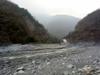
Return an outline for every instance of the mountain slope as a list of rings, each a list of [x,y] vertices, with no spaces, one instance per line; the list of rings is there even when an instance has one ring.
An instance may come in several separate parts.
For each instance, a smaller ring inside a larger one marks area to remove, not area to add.
[[[75,31],[74,31],[67,36],[67,40],[70,42],[78,42],[83,41],[88,42],[86,41],[90,42],[91,41],[96,42],[100,42],[100,9],[97,10],[91,13],[81,20],[77,25],[75,29]]]
[[[44,27],[41,25],[43,24],[41,24],[31,16],[31,15],[26,9],[18,7],[17,5],[13,3],[8,1],[9,0],[0,0],[0,43],[6,43],[10,42],[15,43],[21,43],[36,42],[42,43],[45,42],[52,41],[48,33]]]

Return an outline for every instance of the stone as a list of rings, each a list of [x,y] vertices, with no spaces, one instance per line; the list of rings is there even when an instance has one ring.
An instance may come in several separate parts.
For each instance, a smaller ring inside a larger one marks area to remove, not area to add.
[[[25,71],[21,70],[16,73],[25,73],[23,72]]]
[[[69,75],[69,72],[68,71],[64,71],[64,75]]]
[[[35,64],[35,60],[34,61],[33,59],[32,64]]]
[[[23,66],[16,69],[18,70],[15,71],[20,72],[24,72],[25,70],[25,68]]]
[[[90,75],[96,70],[94,68],[89,65],[85,65],[83,68],[78,70],[78,71],[86,74],[86,75]]]
[[[96,71],[96,73],[100,73],[100,69]]]
[[[67,68],[71,69],[74,68],[74,65],[70,64],[66,66],[68,67]]]
[[[49,63],[51,62],[47,62],[47,65],[51,64]]]
[[[75,74],[75,71],[72,71],[73,74]]]

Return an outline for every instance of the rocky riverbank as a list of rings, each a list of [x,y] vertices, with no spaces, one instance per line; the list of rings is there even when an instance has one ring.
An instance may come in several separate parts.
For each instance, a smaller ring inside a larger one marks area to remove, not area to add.
[[[54,44],[44,45],[40,44],[42,45],[13,45],[4,47],[0,47],[0,51],[4,49],[9,49],[10,51],[1,52],[0,55],[0,75],[99,75],[100,73],[100,49],[99,45],[91,46],[93,45],[87,46],[80,45],[72,46],[67,46]],[[15,50],[13,49],[17,49]],[[3,56],[2,54],[3,53]]]

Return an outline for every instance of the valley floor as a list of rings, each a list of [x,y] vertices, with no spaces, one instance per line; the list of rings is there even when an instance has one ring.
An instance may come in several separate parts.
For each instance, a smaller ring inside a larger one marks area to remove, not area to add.
[[[91,45],[68,45],[50,44],[28,44],[24,45],[16,44],[15,45],[5,46],[0,47],[0,75],[100,75],[100,46],[98,45],[93,46]]]

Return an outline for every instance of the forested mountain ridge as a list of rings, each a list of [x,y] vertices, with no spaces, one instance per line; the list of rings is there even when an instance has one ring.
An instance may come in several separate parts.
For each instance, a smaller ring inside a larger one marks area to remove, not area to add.
[[[7,0],[0,0],[0,43],[9,43],[7,42],[16,43],[23,43],[34,42],[39,43],[52,42],[54,41],[53,38],[51,38],[47,31],[43,26],[42,24],[41,24],[36,20],[31,15],[26,9],[22,8],[21,8],[17,5]]]
[[[78,42],[100,42],[100,9],[97,10],[91,13],[85,17],[80,21],[79,22],[75,28],[75,31],[74,31],[67,35],[67,37],[66,37],[68,41],[73,43]]]

